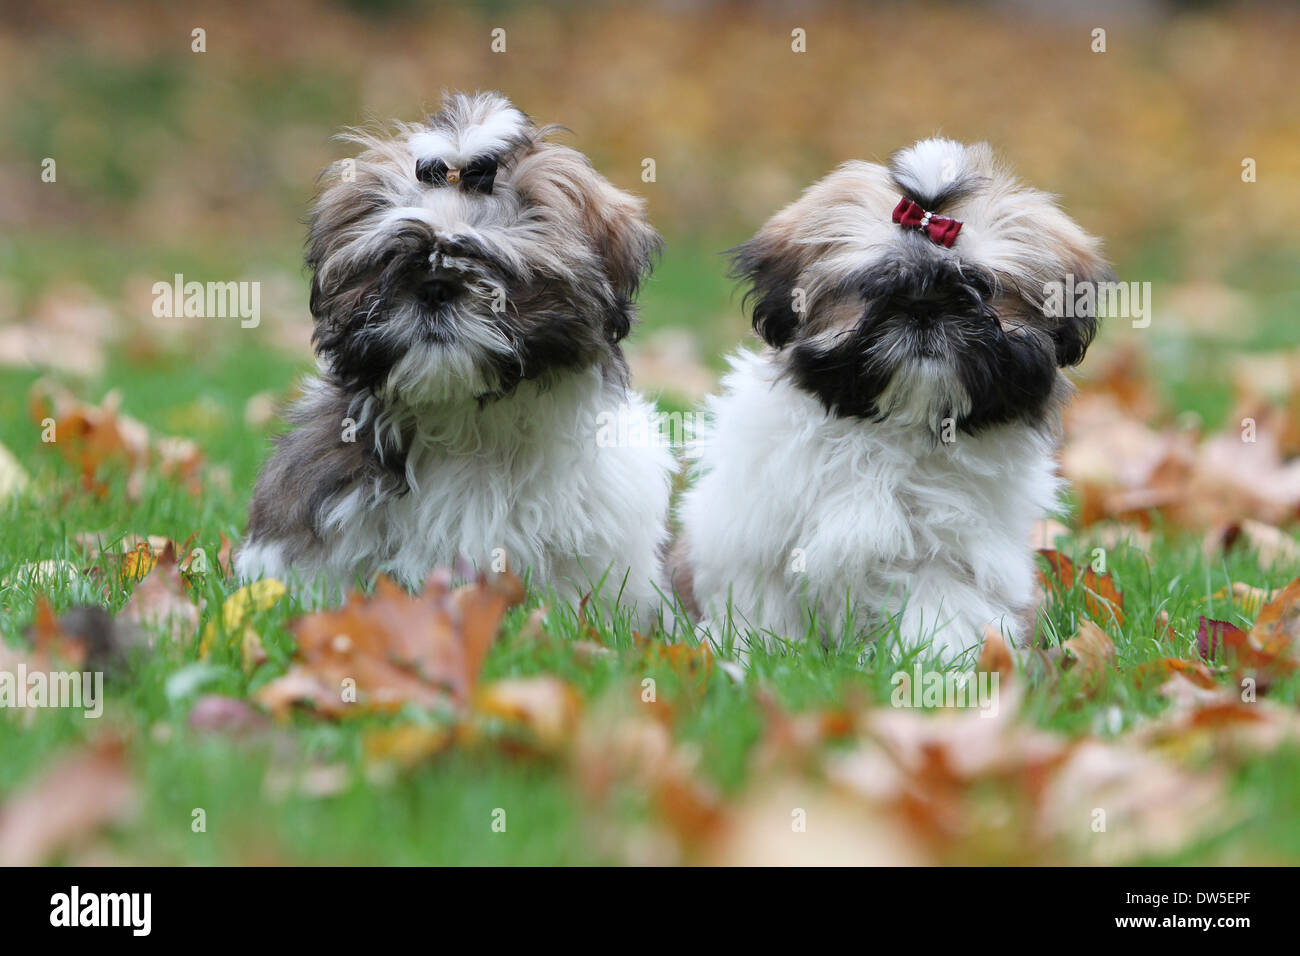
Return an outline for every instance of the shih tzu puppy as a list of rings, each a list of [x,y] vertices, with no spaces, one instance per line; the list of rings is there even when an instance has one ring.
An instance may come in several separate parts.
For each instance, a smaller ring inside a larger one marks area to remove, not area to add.
[[[415,585],[434,567],[467,560],[484,569],[530,571],[533,583],[573,594],[616,595],[643,622],[658,608],[673,459],[665,447],[598,441],[602,414],[650,421],[651,407],[631,390],[621,344],[634,319],[634,298],[662,241],[645,220],[642,202],[610,185],[579,152],[547,140],[553,128],[539,128],[499,94],[453,95],[425,124],[397,124],[390,133],[352,131],[343,137],[364,149],[326,169],[310,222],[307,262],[313,273],[310,301],[319,371],[288,418],[294,428],[282,437],[256,483],[237,571],[242,577],[291,576],[340,584],[380,571]]]
[[[1076,290],[1110,275],[1096,242],[1061,211],[1050,196],[1017,183],[984,146],[931,138],[897,154],[889,166],[849,162],[812,187],[734,251],[734,274],[748,283],[754,327],[768,345],[761,354],[739,353],[710,407],[711,421],[694,450],[697,480],[682,499],[682,534],[672,558],[674,585],[695,604],[715,640],[730,627],[743,637],[822,640],[894,629],[905,646],[929,645],[941,658],[954,659],[977,647],[989,626],[1018,641],[1031,637],[1034,579],[1030,526],[1059,503],[1054,458],[1058,413],[1072,390],[1060,369],[1080,363],[1098,325],[1088,298],[1063,309],[1051,305],[1054,283]]]

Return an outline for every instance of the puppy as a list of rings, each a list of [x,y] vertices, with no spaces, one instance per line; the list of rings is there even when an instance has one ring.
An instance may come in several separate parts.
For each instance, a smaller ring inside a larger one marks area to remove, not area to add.
[[[968,656],[990,626],[1019,641],[1032,635],[1034,564],[1029,542],[1032,523],[1057,507],[1060,488],[1054,465],[1056,422],[1071,389],[1060,369],[1080,363],[1097,327],[1090,299],[1068,309],[1047,307],[1054,284],[1072,277],[1078,290],[1110,275],[1096,242],[1039,191],[1021,186],[995,162],[988,147],[932,138],[896,154],[889,167],[852,161],[814,185],[734,252],[734,274],[748,283],[754,328],[768,345],[761,354],[737,354],[694,452],[696,481],[684,496],[673,577],[681,594],[692,596],[715,640],[730,628],[760,639],[833,641],[843,636],[895,632],[905,646],[928,645],[941,659]]]
[[[288,417],[293,427],[279,442],[256,483],[237,571],[245,578],[288,575],[342,585],[379,571],[416,585],[433,567],[467,559],[484,569],[530,571],[533,583],[579,596],[604,585],[603,597],[617,596],[643,625],[658,607],[673,458],[663,446],[629,447],[598,439],[602,415],[649,421],[652,408],[628,387],[628,370],[620,345],[635,319],[634,299],[662,241],[645,220],[642,203],[604,180],[581,153],[546,140],[553,128],[538,128],[500,94],[452,95],[425,124],[397,124],[387,133],[351,131],[343,137],[363,148],[359,156],[327,167],[309,225],[307,263],[313,273],[310,300],[319,370]]]

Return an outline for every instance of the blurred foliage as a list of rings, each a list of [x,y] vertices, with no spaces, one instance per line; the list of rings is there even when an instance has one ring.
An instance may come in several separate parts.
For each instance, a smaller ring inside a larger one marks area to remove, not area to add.
[[[0,13],[0,217],[7,231],[58,228],[160,241],[203,235],[250,235],[294,243],[316,171],[340,151],[328,139],[339,127],[372,119],[413,118],[436,106],[441,88],[499,88],[540,121],[563,123],[608,177],[647,196],[655,223],[668,235],[743,235],[832,166],[849,158],[879,158],[925,134],[989,140],[1029,181],[1062,194],[1074,215],[1149,278],[1241,270],[1283,243],[1291,253],[1300,205],[1300,115],[1294,107],[1293,53],[1300,45],[1300,20],[1291,8],[1195,6],[1165,17],[1147,5],[1077,16],[1056,5],[814,4],[428,4],[405,0],[174,3],[50,1]],[[57,187],[39,183],[40,161],[49,155],[60,164]],[[1258,162],[1258,183],[1240,180],[1245,156]],[[206,53],[191,53],[191,30],[206,29]],[[657,183],[641,182],[642,159],[656,159]],[[807,53],[791,52],[791,30],[807,31]],[[490,33],[505,28],[507,52],[492,53]],[[1096,27],[1106,29],[1107,52],[1091,52]]]

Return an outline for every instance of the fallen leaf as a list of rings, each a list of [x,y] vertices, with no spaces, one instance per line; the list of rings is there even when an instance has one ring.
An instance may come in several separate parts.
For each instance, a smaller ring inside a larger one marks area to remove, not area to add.
[[[1265,654],[1288,658],[1293,662],[1300,654],[1300,578],[1289,583],[1279,594],[1269,596],[1268,602],[1260,611],[1250,632],[1250,639],[1253,645]]]
[[[986,627],[984,640],[976,667],[977,672],[1000,674],[1002,680],[1010,679],[1014,672],[1014,660],[1007,644],[1001,633],[991,625]]]
[[[257,694],[258,701],[281,715],[294,703],[308,704],[321,714],[336,716],[359,711],[394,711],[408,704],[423,708],[468,709],[481,664],[507,609],[523,599],[521,582],[508,572],[449,591],[444,581],[433,576],[422,592],[412,596],[385,577],[378,580],[371,596],[352,594],[344,608],[299,617],[290,626],[299,643],[294,665],[285,675],[267,684]]]
[[[61,757],[30,781],[13,792],[0,808],[0,866],[33,866],[55,861],[60,855],[83,848],[102,828],[126,821],[134,815],[138,806],[137,790],[127,766],[124,748],[120,741],[105,736],[85,749]]]
[[[714,656],[707,640],[694,645],[685,642],[670,644],[633,632],[633,644],[641,650],[645,667],[665,665],[688,685],[700,693],[706,687],[714,665]]]
[[[1300,564],[1300,545],[1293,536],[1275,526],[1249,519],[1243,519],[1218,526],[1210,531],[1205,538],[1205,552],[1212,557],[1243,546],[1255,552],[1260,570],[1271,571],[1278,565],[1293,566]]]
[[[363,747],[369,775],[382,779],[386,768],[393,766],[404,769],[409,769],[448,749],[455,742],[456,734],[453,728],[404,724],[399,726],[368,732],[364,738]]]
[[[548,674],[531,677],[499,680],[483,688],[476,698],[475,709],[478,714],[495,717],[525,730],[545,750],[558,750],[570,742],[576,729],[581,703],[577,693],[566,683]]]
[[[1061,645],[1069,657],[1077,662],[1077,668],[1082,671],[1082,684],[1084,692],[1088,694],[1094,693],[1114,670],[1116,661],[1116,650],[1112,639],[1094,621],[1082,620],[1074,636]]]
[[[1178,674],[1196,686],[1207,689],[1217,688],[1219,685],[1214,674],[1203,662],[1167,657],[1140,665],[1135,672],[1140,687],[1153,678],[1163,682],[1173,675]]]
[[[1040,573],[1040,581],[1045,591],[1056,588],[1060,594],[1073,591],[1078,580],[1083,590],[1083,600],[1089,615],[1095,620],[1106,622],[1114,621],[1117,626],[1124,623],[1123,595],[1116,586],[1110,572],[1098,573],[1090,566],[1079,576],[1073,563],[1069,557],[1053,549],[1040,549],[1037,553],[1046,560],[1052,572],[1052,578]],[[1054,585],[1053,580],[1060,584]]]
[[[65,460],[78,467],[82,489],[101,497],[108,493],[108,484],[103,480],[105,469],[120,469],[128,474],[127,492],[137,499],[142,492],[145,475],[151,471],[182,484],[192,495],[202,492],[201,473],[203,458],[196,444],[186,439],[164,436],[152,437],[145,424],[120,413],[120,393],[110,392],[98,406],[82,402],[65,389],[45,379],[33,383],[29,396],[31,417],[44,428],[51,424],[53,440],[49,442]]]
[[[186,584],[181,575],[174,550],[169,542],[165,549],[158,555],[152,568],[134,589],[129,600],[119,615],[119,620],[135,624],[150,634],[159,629],[172,643],[180,643],[190,639],[196,632],[199,620],[199,609],[190,598]]]
[[[241,661],[245,670],[250,671],[267,659],[260,635],[252,625],[251,617],[268,610],[287,594],[287,587],[276,579],[264,578],[238,589],[224,601],[219,615],[204,628],[199,647],[199,658],[207,658],[222,634],[234,635],[239,644]]]

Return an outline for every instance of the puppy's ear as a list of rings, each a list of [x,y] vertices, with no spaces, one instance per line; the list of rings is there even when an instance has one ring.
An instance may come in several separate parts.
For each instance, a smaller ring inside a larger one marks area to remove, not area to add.
[[[1115,274],[1100,253],[1100,241],[1087,233],[1043,194],[1033,197],[1041,206],[1032,216],[1038,241],[1055,252],[1051,261],[1041,265],[1042,271],[1031,283],[1040,287],[1026,290],[1042,298],[1043,321],[1055,347],[1057,365],[1063,367],[1079,365],[1096,334],[1099,325],[1098,294],[1101,284],[1115,280]],[[1093,295],[1078,297],[1072,302],[1064,302],[1070,290],[1080,290],[1090,286]]]
[[[619,341],[630,331],[631,305],[638,293],[641,282],[648,277],[663,246],[663,239],[646,220],[643,201],[615,187],[595,173],[587,212],[587,223],[594,245],[604,262],[604,268],[621,306],[611,321],[611,341]]]
[[[800,269],[800,258],[795,254],[788,231],[769,222],[750,240],[728,251],[731,261],[730,277],[746,284],[744,300],[747,307],[752,303],[752,321],[755,331],[772,347],[781,348],[790,342],[798,328],[800,317],[795,308],[795,291]]]
[[[564,210],[563,226],[584,231],[599,258],[614,297],[607,320],[607,336],[611,342],[618,342],[631,330],[632,303],[663,245],[662,239],[645,218],[644,201],[613,186],[594,169],[586,156],[568,147],[541,140],[553,127],[540,130],[535,146],[517,163],[515,184],[525,198],[549,210]]]
[[[1092,287],[1092,297],[1076,299],[1074,306],[1055,318],[1055,323],[1049,329],[1056,351],[1057,365],[1061,367],[1075,366],[1081,363],[1098,330],[1100,301],[1099,293],[1101,284],[1114,281],[1116,277],[1110,266],[1096,254],[1074,248],[1067,266],[1067,274],[1073,276],[1073,285],[1077,289],[1086,284]]]

